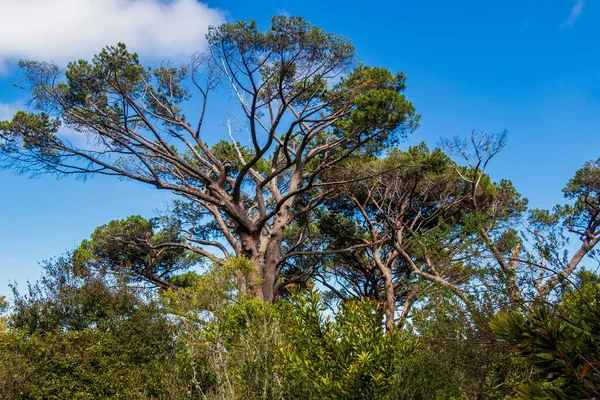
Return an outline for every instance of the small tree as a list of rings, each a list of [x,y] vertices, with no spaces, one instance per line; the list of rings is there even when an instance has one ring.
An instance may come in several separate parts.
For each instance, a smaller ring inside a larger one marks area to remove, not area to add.
[[[319,293],[312,291],[294,298],[291,305],[284,311],[284,332],[285,342],[281,349],[284,360],[283,373],[291,398],[306,399],[338,398],[343,399],[392,399],[401,398],[395,391],[401,376],[406,373],[407,359],[413,352],[416,345],[414,339],[400,330],[386,333],[381,323],[382,315],[381,307],[374,301],[367,299],[345,302],[333,316],[327,316]]]
[[[123,220],[114,220],[96,229],[89,240],[84,240],[73,255],[76,266],[81,274],[90,271],[98,271],[115,275],[135,281],[140,281],[160,288],[177,290],[178,286],[171,281],[176,273],[184,271],[199,261],[199,256],[192,252],[193,247],[185,245],[185,241],[178,231],[172,228],[155,230],[152,222],[139,216],[132,216]]]

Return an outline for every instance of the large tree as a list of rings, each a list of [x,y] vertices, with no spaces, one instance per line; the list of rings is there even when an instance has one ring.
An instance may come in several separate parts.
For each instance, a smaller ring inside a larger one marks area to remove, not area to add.
[[[318,206],[337,183],[322,181],[323,173],[349,157],[376,153],[414,129],[418,120],[414,107],[404,96],[405,77],[382,68],[370,68],[357,63],[352,45],[345,39],[322,31],[300,18],[275,17],[268,31],[261,32],[254,22],[227,23],[208,32],[208,54],[198,55],[186,68],[163,66],[150,71],[122,44],[106,48],[90,62],[82,60],[69,64],[65,72],[53,64],[35,61],[20,62],[35,112],[19,111],[12,120],[0,123],[0,147],[5,165],[20,171],[86,176],[96,174],[124,177],[170,191],[185,198],[196,216],[190,221],[194,250],[220,263],[231,253],[248,258],[255,268],[247,278],[247,289],[264,301],[273,301],[282,285],[278,268],[285,228],[297,218]],[[230,140],[211,145],[220,136],[215,125],[205,123],[205,116],[223,108],[223,102],[209,103],[212,92],[226,86],[237,103],[224,117],[230,116],[225,125]],[[62,128],[77,132],[88,140],[69,140]],[[236,140],[237,126],[242,127],[246,143]],[[309,192],[310,200],[299,202],[299,198]]]
[[[333,254],[329,270],[342,284],[337,289],[324,280],[324,284],[342,296],[354,288],[359,290],[358,295],[373,297],[385,304],[387,326],[390,330],[395,324],[397,306],[402,307],[399,316],[400,323],[406,319],[412,306],[427,286],[438,285],[448,288],[467,302],[467,295],[459,286],[468,283],[473,272],[467,256],[473,245],[474,233],[468,223],[470,192],[454,168],[455,164],[440,150],[429,151],[425,144],[409,148],[406,152],[395,150],[388,152],[387,157],[349,164],[342,172],[338,171],[338,180],[346,180],[332,199],[326,219],[333,221],[322,228],[331,238],[330,248],[350,250]],[[352,182],[350,177],[362,177]]]

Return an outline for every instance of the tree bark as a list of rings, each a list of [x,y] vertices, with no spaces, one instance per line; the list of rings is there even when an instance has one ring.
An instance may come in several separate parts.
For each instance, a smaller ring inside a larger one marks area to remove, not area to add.
[[[391,270],[385,267],[381,269],[381,271],[384,280],[385,294],[385,304],[386,326],[386,330],[391,331],[395,326],[395,313],[396,301],[394,291],[394,286],[392,278]]]

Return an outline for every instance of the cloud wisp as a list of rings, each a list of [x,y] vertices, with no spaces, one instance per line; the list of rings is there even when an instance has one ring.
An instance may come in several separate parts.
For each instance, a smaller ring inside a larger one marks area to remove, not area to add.
[[[0,65],[23,58],[44,60],[62,63],[81,58],[88,58],[105,46],[123,42],[130,48],[145,56],[163,59],[167,58],[176,59],[186,57],[205,47],[205,35],[209,25],[219,25],[224,19],[224,13],[194,0],[0,0],[0,8],[2,12],[0,27]]]
[[[23,109],[23,103],[21,102],[17,102],[13,103],[0,103],[0,121],[11,119],[18,110]]]
[[[563,28],[571,26],[579,19],[582,13],[585,1],[586,0],[577,0],[577,1],[571,10],[571,12],[568,18],[561,24],[561,28]]]

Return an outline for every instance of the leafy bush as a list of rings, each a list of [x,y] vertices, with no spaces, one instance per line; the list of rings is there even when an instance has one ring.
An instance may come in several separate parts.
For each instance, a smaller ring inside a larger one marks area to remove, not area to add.
[[[490,324],[496,335],[512,344],[516,354],[524,358],[535,368],[533,378],[520,387],[520,397],[527,399],[590,399],[600,397],[600,277],[585,271],[579,274],[577,287],[567,289],[556,308],[545,304],[538,304],[533,307],[528,315],[522,315],[514,312],[498,315]]]
[[[321,399],[326,398],[349,399],[373,399],[396,398],[395,391],[399,375],[403,374],[406,368],[404,360],[413,350],[415,342],[399,330],[386,333],[382,324],[383,316],[381,306],[377,303],[366,299],[359,301],[349,301],[342,304],[339,312],[333,314],[327,313],[320,295],[316,291],[295,297],[284,309],[285,342],[280,351],[284,357],[283,370],[286,382],[289,398],[302,399]]]

